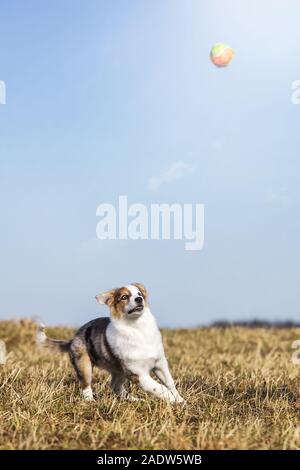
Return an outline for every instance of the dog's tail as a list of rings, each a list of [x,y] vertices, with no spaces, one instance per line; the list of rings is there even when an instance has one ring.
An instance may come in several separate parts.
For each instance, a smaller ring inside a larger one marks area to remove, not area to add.
[[[70,348],[70,341],[66,341],[54,339],[50,338],[46,336],[45,331],[46,326],[44,324],[40,323],[38,326],[38,328],[36,336],[36,343],[41,346],[50,347],[54,349],[63,353],[68,352]]]

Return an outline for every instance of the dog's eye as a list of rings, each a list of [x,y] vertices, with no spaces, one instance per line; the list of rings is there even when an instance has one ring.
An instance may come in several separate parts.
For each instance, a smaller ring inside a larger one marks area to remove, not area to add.
[[[141,292],[138,292],[138,296],[144,297],[143,296]]]
[[[127,300],[128,299],[128,295],[123,295],[121,298],[121,300]]]

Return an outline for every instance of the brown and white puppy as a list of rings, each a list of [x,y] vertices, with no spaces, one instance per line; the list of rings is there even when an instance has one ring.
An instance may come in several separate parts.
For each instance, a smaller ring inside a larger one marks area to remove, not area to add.
[[[67,342],[48,338],[45,334],[45,327],[41,326],[38,333],[38,342],[52,346],[63,352],[68,352],[82,387],[83,395],[86,400],[93,400],[92,385],[92,369],[94,365],[107,370],[111,375],[111,386],[114,393],[120,397],[129,398],[124,386],[127,379],[132,380],[139,384],[143,390],[170,402],[184,402],[183,398],[178,393],[169,370],[163,347],[161,335],[147,302],[147,292],[143,284],[135,283],[127,286],[111,290],[96,296],[98,303],[109,305],[111,318],[99,318],[91,321],[80,328],[75,335],[73,339]],[[150,372],[154,372],[160,383],[151,378]]]

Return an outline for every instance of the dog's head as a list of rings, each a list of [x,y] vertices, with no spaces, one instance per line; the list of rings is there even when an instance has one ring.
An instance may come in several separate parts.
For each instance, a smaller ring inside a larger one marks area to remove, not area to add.
[[[101,304],[106,304],[110,309],[112,317],[119,319],[124,317],[130,319],[135,319],[141,316],[144,312],[145,308],[147,305],[147,292],[145,287],[139,283],[134,283],[127,286],[110,290],[96,296],[96,300]]]

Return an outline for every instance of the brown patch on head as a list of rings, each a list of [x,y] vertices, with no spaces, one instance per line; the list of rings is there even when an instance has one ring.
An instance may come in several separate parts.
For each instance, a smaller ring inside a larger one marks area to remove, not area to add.
[[[113,300],[110,306],[111,312],[111,314],[114,318],[121,319],[124,312],[124,308],[128,305],[129,300],[131,296],[131,292],[125,287],[121,287],[121,288],[115,290],[114,293]]]
[[[145,300],[147,300],[148,294],[148,293],[144,285],[140,283],[132,283],[132,285],[138,288],[142,295]]]

